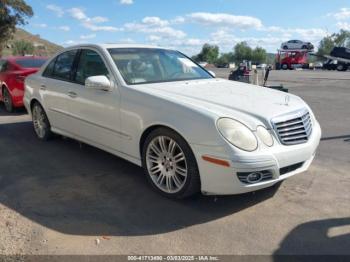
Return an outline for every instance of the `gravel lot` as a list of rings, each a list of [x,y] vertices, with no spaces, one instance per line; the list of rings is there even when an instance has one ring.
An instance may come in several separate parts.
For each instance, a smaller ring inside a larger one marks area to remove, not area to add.
[[[294,71],[272,71],[269,84],[283,84],[294,94],[300,95],[313,109],[323,128],[323,138],[316,159],[308,172],[293,177],[278,187],[244,195],[225,197],[208,197],[200,196],[184,201],[174,201],[166,199],[153,192],[148,185],[141,169],[123,160],[102,151],[69,139],[59,137],[48,143],[39,142],[35,137],[29,118],[23,110],[11,115],[5,113],[1,105],[0,114],[0,254],[185,254],[350,254],[350,72]],[[217,75],[226,78],[229,70],[216,70]]]

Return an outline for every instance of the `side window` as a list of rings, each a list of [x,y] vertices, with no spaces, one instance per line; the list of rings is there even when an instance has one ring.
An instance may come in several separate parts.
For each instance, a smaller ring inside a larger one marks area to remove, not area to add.
[[[56,58],[54,59],[50,62],[46,68],[43,73],[43,76],[47,77],[51,77],[53,72],[54,67],[56,60]]]
[[[57,57],[56,62],[54,65],[52,76],[63,80],[71,80],[71,75],[73,67],[73,65],[77,51],[78,50],[72,50],[61,54]]]
[[[75,81],[81,84],[85,84],[86,77],[87,78],[91,76],[96,76],[103,75],[109,77],[109,73],[107,68],[104,62],[98,53],[92,50],[84,49],[81,52],[80,57],[77,68],[75,79]]]

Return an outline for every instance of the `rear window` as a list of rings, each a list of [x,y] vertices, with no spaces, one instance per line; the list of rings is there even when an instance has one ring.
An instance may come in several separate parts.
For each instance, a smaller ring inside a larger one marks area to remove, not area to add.
[[[46,59],[18,59],[14,62],[24,68],[39,68],[48,60]]]

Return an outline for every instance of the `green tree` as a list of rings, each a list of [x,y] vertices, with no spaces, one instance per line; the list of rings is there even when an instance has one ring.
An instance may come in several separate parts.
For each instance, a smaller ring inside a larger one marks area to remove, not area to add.
[[[350,47],[350,31],[345,30],[341,29],[339,33],[335,34],[333,34],[335,44],[338,46],[346,47]]]
[[[204,44],[201,51],[195,58],[196,61],[203,61],[207,62],[211,64],[216,63],[217,60],[219,56],[219,47],[215,45],[211,45],[206,43],[207,44]]]
[[[256,47],[252,52],[252,62],[256,64],[266,63],[267,57],[267,53],[265,49],[260,47]]]
[[[234,48],[234,59],[236,63],[240,63],[244,60],[252,60],[252,48],[246,43],[248,42],[239,42],[241,43],[237,43]]]
[[[324,55],[329,55],[332,50],[335,46],[335,43],[332,36],[325,36],[320,42],[318,49],[317,55],[323,56]]]
[[[22,41],[15,41],[13,44],[13,55],[19,55],[23,56],[29,54],[33,54],[35,48],[31,42],[24,41],[20,40]]]
[[[324,37],[320,42],[317,54],[321,56],[324,55],[329,55],[333,48],[337,46],[346,47],[350,48],[350,31],[345,30],[341,29],[339,33],[335,33],[329,36]]]
[[[198,55],[194,55],[190,58],[193,60],[197,62],[201,62],[199,59]]]
[[[23,0],[0,0],[0,52],[4,45],[12,36],[15,31],[17,25],[22,25],[26,24],[26,19],[33,16],[33,11],[31,7]]]
[[[217,58],[216,64],[230,64],[228,63],[234,62],[234,54],[231,52],[227,53],[222,53],[218,59]]]

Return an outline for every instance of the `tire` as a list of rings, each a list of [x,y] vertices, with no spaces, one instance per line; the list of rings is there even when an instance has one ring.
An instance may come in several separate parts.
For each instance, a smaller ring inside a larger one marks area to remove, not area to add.
[[[10,113],[11,113],[15,110],[14,109],[12,98],[10,93],[6,87],[3,87],[3,101],[5,106],[5,110]]]
[[[287,45],[283,46],[284,51],[285,50],[288,50],[289,49]]]
[[[47,116],[42,106],[37,102],[36,101],[32,107],[32,114],[33,126],[36,134],[39,139],[43,141],[47,141],[52,138],[53,134],[51,130],[51,126]]]
[[[346,71],[347,69],[347,67],[345,65],[341,64],[339,64],[336,69],[338,71]]]
[[[177,133],[167,128],[158,128],[150,133],[146,139],[142,151],[142,164],[148,179],[154,190],[166,197],[174,199],[183,199],[195,195],[200,191],[200,178],[197,163],[194,155],[188,143]]]
[[[288,65],[286,64],[282,64],[281,68],[284,70],[288,70]]]

